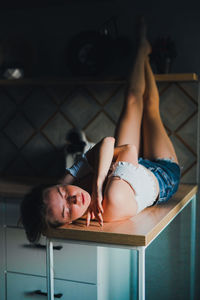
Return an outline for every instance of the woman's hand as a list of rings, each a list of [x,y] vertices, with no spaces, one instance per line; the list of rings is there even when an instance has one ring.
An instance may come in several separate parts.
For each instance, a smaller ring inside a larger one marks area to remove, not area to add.
[[[90,222],[90,220],[96,218],[101,226],[103,225],[103,218],[102,213],[103,215],[103,210],[102,201],[103,203],[102,187],[97,187],[95,183],[94,183],[91,197],[91,201],[90,205],[88,209],[87,216],[87,226],[89,226]]]
[[[103,211],[102,203],[103,199],[103,184],[107,176],[112,162],[114,151],[114,147],[115,139],[112,137],[105,137],[105,138],[101,140],[92,152],[94,154],[92,155],[94,166],[94,174],[92,194],[91,201],[87,214],[87,226],[89,226],[90,222],[91,219],[95,218],[99,221],[100,225],[103,225],[103,215],[102,217]]]

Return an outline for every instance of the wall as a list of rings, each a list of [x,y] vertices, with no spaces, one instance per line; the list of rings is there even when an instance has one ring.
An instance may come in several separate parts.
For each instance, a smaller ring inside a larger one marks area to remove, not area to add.
[[[60,176],[64,170],[65,166],[65,156],[66,136],[70,129],[76,127],[84,131],[88,140],[95,143],[106,136],[113,136],[115,129],[122,107],[124,99],[125,83],[103,83],[97,82],[81,84],[77,83],[75,84],[28,84],[20,86],[10,85],[4,85],[0,86],[0,142],[4,146],[1,152],[0,163],[0,174],[12,176],[38,176],[53,177]],[[160,103],[161,115],[168,133],[175,147],[181,167],[182,175],[182,181],[188,183],[192,183],[196,182],[197,164],[197,119],[198,107],[197,98],[198,86],[197,82],[179,82],[167,83],[159,83],[159,88],[161,99]]]
[[[148,26],[148,35],[152,42],[158,35],[169,34],[174,41],[175,41],[178,55],[174,62],[172,72],[193,72],[200,73],[200,62],[199,58],[200,48],[200,40],[198,39],[200,22],[198,8],[194,4],[190,6],[185,1],[181,1],[181,5],[178,1],[169,1],[162,3],[157,0],[152,3],[148,1],[143,1],[139,2],[127,0],[123,1],[118,0],[102,1],[59,1],[60,5],[51,5],[43,7],[33,3],[31,8],[9,9],[2,9],[0,13],[0,38],[3,39],[9,37],[25,38],[31,44],[34,54],[33,62],[31,66],[31,73],[36,76],[50,75],[54,76],[67,75],[71,75],[65,64],[66,51],[66,47],[71,37],[83,30],[98,30],[104,22],[113,16],[117,16],[117,22],[120,36],[127,36],[135,45],[136,29],[136,20],[138,15],[144,14],[146,18]],[[123,66],[120,65],[120,60],[116,63],[118,67],[114,66],[115,73],[126,75],[131,59],[131,55],[126,58],[122,58]]]

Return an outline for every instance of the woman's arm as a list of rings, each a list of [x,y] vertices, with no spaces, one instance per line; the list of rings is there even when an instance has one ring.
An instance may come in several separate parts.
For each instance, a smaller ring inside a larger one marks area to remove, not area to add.
[[[87,225],[89,225],[91,217],[95,215],[101,225],[102,225],[103,221],[102,215],[103,211],[102,203],[103,197],[102,193],[103,187],[104,182],[106,178],[112,162],[114,153],[114,147],[115,139],[112,137],[106,137],[91,150],[86,155],[88,159],[89,163],[93,165],[94,171],[93,185],[92,194],[92,199],[91,204],[88,210],[87,217]]]
[[[135,165],[139,164],[138,163],[138,157],[137,150],[135,146],[130,144],[125,144],[127,145],[122,145],[117,147],[116,146],[114,150],[113,161],[122,161],[129,162]]]
[[[95,175],[96,181],[98,177],[98,186],[100,186],[102,181],[104,181],[105,177],[107,174],[105,170],[108,169],[109,171],[110,163],[107,163],[107,159],[108,153],[112,154],[108,157],[111,162],[112,160],[114,145],[114,138],[110,137],[106,137],[101,141],[97,144],[85,154],[86,158],[81,158],[80,161],[76,162],[72,167],[67,170],[65,175],[61,178],[59,178],[57,182],[61,184],[73,184],[77,182],[77,179],[81,179],[83,177],[81,176],[86,177],[83,173],[93,172],[92,169],[95,170]],[[111,148],[111,152],[110,153],[110,148]],[[86,168],[86,170],[83,169]]]
[[[99,185],[104,181],[107,174],[105,170],[108,172],[112,160],[116,161],[118,157],[119,159],[123,153],[123,156],[126,150],[127,152],[127,145],[123,145],[115,148],[114,149],[114,145],[115,139],[112,137],[107,137],[105,138],[86,153],[86,156],[89,163],[93,168],[94,169],[96,174],[96,179],[97,177],[97,172],[98,174]],[[63,184],[74,184],[76,180],[77,179],[73,176],[67,171],[66,170],[66,174],[63,177],[58,179],[58,183]],[[113,153],[113,147],[114,151]],[[111,147],[111,152],[110,150]],[[108,162],[107,161],[108,158]]]
[[[96,152],[95,158],[94,179],[96,184],[98,188],[102,188],[104,182],[109,170],[113,159],[114,151],[114,147],[115,139],[112,137],[107,137],[103,139],[100,144],[99,150],[100,151]]]
[[[93,184],[93,200],[90,207],[88,211],[87,220],[87,225],[89,225],[91,216],[94,215],[96,216],[102,226],[103,220],[102,215],[103,211],[102,204],[103,197],[102,194],[102,190],[103,184],[108,173],[112,161],[125,161],[137,165],[138,161],[137,148],[133,145],[125,145],[119,146],[114,148],[115,139],[111,137],[108,137],[104,139],[88,152],[89,155],[88,160],[95,170],[95,174]],[[130,212],[134,214],[135,208],[136,206],[133,202],[134,192],[126,182],[118,179],[116,183],[116,177],[109,179],[106,188],[106,197],[104,197],[104,215],[106,220],[111,219],[123,219]],[[128,204],[125,209],[124,205],[125,202]]]
[[[110,177],[106,185],[104,196],[103,209],[104,207],[104,221],[108,222],[127,219],[137,214],[137,203],[135,200],[135,192],[127,182],[123,180],[119,179],[119,177]],[[126,145],[115,148],[114,157],[116,161],[122,161],[131,163],[137,166],[138,164],[138,156],[136,147],[133,145]]]

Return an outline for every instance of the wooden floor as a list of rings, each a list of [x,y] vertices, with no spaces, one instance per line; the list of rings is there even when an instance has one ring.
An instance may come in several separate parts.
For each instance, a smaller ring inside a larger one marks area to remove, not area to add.
[[[50,238],[56,238],[81,241],[86,241],[100,243],[129,246],[147,246],[180,211],[191,199],[197,192],[197,186],[193,185],[181,184],[176,194],[166,203],[147,208],[132,219],[125,221],[106,223],[105,222],[102,228],[96,221],[92,221],[90,226],[86,228],[85,220],[81,219],[72,224],[63,226],[56,229],[50,229],[43,234]]]

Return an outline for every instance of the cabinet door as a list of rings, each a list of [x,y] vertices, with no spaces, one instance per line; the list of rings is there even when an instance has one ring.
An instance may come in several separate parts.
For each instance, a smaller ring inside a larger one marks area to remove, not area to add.
[[[18,272],[29,274],[46,276],[46,257],[45,244],[46,246],[45,238],[41,241],[41,245],[43,245],[43,248],[39,248],[34,246],[29,243],[25,235],[25,230],[18,228],[10,228],[6,227],[6,238],[7,260],[7,271]]]
[[[7,273],[7,300],[30,300],[47,299],[46,281],[45,278],[41,277],[11,273]],[[57,299],[70,300],[97,300],[97,290],[95,285],[73,282],[62,280],[54,280],[55,287],[54,296],[55,300]]]
[[[58,251],[54,250],[54,270],[55,278],[61,278],[65,279],[91,283],[96,284],[97,282],[97,246],[92,246],[73,244],[65,242],[61,242],[57,243],[53,242],[54,246],[58,246],[63,247]]]

